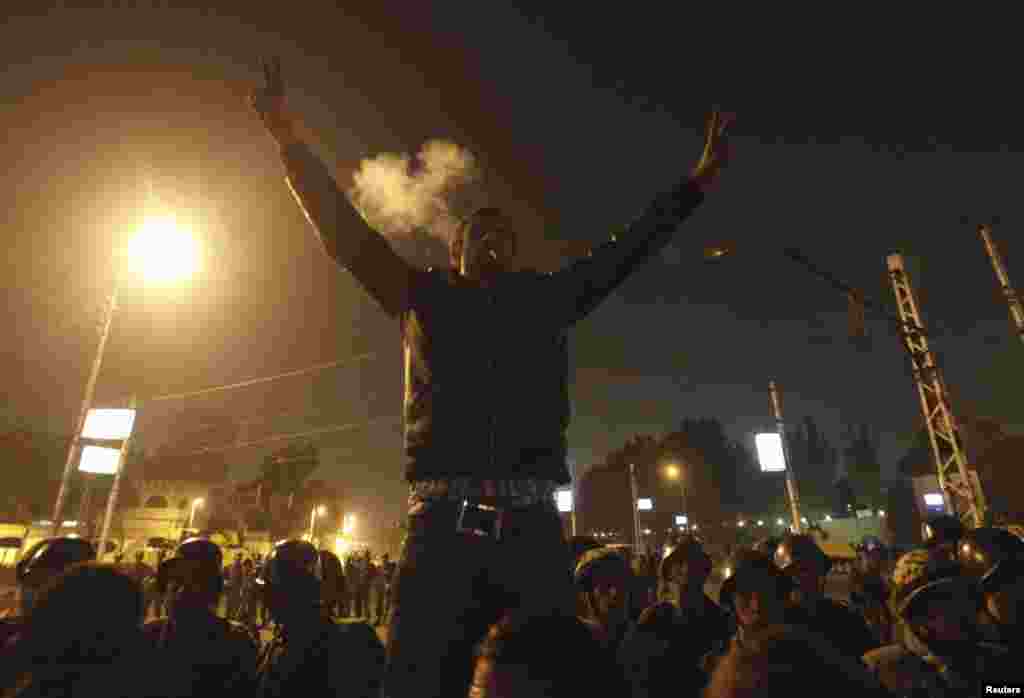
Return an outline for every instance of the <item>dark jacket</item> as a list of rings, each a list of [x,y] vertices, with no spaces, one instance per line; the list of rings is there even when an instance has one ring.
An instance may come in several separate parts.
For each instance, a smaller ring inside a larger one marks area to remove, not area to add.
[[[304,632],[277,637],[265,650],[258,672],[259,687],[257,693],[260,698],[280,698],[304,695],[353,698],[378,698],[381,694],[385,670],[385,650],[374,630],[365,623],[335,623],[323,617]]]
[[[389,314],[401,319],[404,354],[404,409],[406,454],[412,459],[405,474],[409,481],[469,477],[484,479],[536,478],[568,483],[565,431],[570,419],[567,330],[596,307],[641,263],[664,248],[679,225],[703,199],[703,194],[688,180],[660,197],[620,235],[562,271],[552,274],[513,271],[502,275],[486,288],[449,270],[418,270],[401,259],[383,237],[370,229],[308,146],[296,143],[282,152],[291,189],[330,257],[354,275],[359,283]]]
[[[250,698],[256,687],[256,673],[260,639],[241,624],[210,615],[208,622],[185,627],[169,624],[168,619],[156,619],[145,624],[144,633],[157,659],[172,670],[161,680],[161,692],[167,696],[187,696],[214,695]]]

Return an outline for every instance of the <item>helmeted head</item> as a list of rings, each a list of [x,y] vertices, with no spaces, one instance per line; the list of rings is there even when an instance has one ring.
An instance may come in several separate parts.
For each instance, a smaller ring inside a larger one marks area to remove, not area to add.
[[[962,574],[962,566],[939,550],[914,550],[897,559],[892,575],[892,590],[890,604],[894,612],[904,621],[911,632],[929,647],[941,654],[943,649],[971,640],[977,604],[975,588],[971,579]]]
[[[802,534],[786,534],[776,549],[774,559],[779,568],[793,579],[794,583],[802,598],[808,600],[817,596],[823,591],[823,582],[833,563],[810,535]]]
[[[206,538],[194,537],[185,540],[177,547],[173,555],[161,562],[158,567],[156,588],[158,593],[171,595],[172,609],[201,608],[215,604],[223,587],[223,554],[219,546]]]
[[[792,582],[775,564],[771,558],[757,550],[741,549],[730,558],[727,568],[728,575],[720,590],[720,604],[735,615],[738,624],[745,627],[751,627],[780,622],[792,587]]]
[[[449,248],[452,266],[464,276],[475,279],[486,279],[509,269],[517,251],[517,239],[505,215],[500,209],[493,207],[479,208],[461,223],[451,241]]]
[[[585,595],[590,613],[597,620],[607,625],[612,625],[627,618],[629,607],[629,590],[633,580],[633,574],[628,562],[621,554],[610,548],[599,548],[585,552],[577,563],[574,578],[578,590]]]
[[[286,622],[297,615],[305,614],[319,607],[321,599],[321,586],[323,578],[323,569],[319,552],[310,542],[298,539],[290,539],[278,543],[267,556],[255,580],[257,586],[260,590],[271,614],[279,622]]]
[[[660,581],[676,584],[681,588],[693,587],[702,589],[712,570],[712,560],[705,550],[700,540],[693,536],[688,535],[680,538],[674,546],[666,550],[659,567],[658,575]]]
[[[35,594],[46,584],[76,564],[96,560],[96,551],[92,544],[82,538],[56,537],[40,541],[27,550],[18,562],[15,569],[15,579],[21,593],[23,613],[31,609]]]
[[[879,573],[888,554],[888,549],[878,536],[868,535],[863,537],[862,541],[856,548],[858,555],[859,566],[863,572]]]
[[[957,556],[965,575],[977,581],[984,596],[985,609],[1000,625],[1013,626],[1020,622],[1024,608],[1024,540],[1016,533],[1004,528],[985,527],[967,531],[958,543]]]
[[[941,548],[948,550],[951,554],[955,554],[955,547],[959,539],[964,533],[965,529],[959,518],[947,514],[932,516],[922,524],[922,539],[925,546],[930,549]]]
[[[780,536],[774,536],[759,541],[752,546],[753,549],[762,553],[770,558],[774,559],[775,553],[782,539]]]

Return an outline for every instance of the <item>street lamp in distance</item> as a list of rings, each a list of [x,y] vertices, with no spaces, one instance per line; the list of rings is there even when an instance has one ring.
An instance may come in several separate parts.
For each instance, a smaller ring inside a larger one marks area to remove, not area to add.
[[[204,498],[198,498],[193,501],[191,508],[188,529],[193,531],[194,527],[194,522],[196,510],[204,505]]]

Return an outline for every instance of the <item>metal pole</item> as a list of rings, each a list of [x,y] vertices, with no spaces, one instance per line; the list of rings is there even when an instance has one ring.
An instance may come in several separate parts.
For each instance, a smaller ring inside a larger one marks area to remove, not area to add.
[[[119,282],[115,280],[114,288],[107,307],[100,339],[87,384],[85,393],[74,431],[69,446],[65,465],[53,512],[52,520],[53,524],[52,535],[56,537],[59,533],[62,520],[63,510],[80,443],[80,439],[85,420],[92,403],[96,385],[101,368],[105,349],[111,330],[114,314],[117,308],[117,299],[119,287]]]
[[[686,522],[684,525],[684,531],[688,531],[690,527],[689,511],[687,505],[687,493],[685,483],[685,478],[681,472],[680,480],[681,494],[682,499],[683,515],[686,516]]]
[[[777,428],[781,441],[786,467],[786,481],[793,523],[793,531],[799,535],[803,531],[800,517],[798,489],[794,472],[792,466],[781,408],[778,390],[775,381],[770,381],[769,386],[773,410]]]
[[[979,225],[978,229],[993,267],[1001,288],[1009,306],[1012,317],[1016,325],[1019,338],[1024,342],[1024,307],[1011,285],[1005,265],[991,235],[991,225]]]
[[[636,473],[635,464],[631,463],[629,467],[632,498],[633,522],[633,528],[634,550],[638,552],[640,548],[640,532],[638,502],[638,488],[636,478]]]
[[[111,491],[109,494],[98,546],[98,560],[102,560],[104,554],[113,514],[117,503],[126,460],[132,438],[131,434],[122,443],[121,449]],[[137,405],[134,395],[130,402],[130,408],[135,409]]]
[[[577,499],[577,492],[576,469],[575,461],[570,460],[569,463],[571,471],[572,508],[570,513],[571,533],[574,538],[577,534],[576,519],[576,512],[578,504]]]

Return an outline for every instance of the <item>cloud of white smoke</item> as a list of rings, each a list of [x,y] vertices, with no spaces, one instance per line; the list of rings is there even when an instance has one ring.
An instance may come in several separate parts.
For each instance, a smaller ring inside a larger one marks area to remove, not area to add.
[[[481,191],[482,171],[472,153],[459,145],[440,140],[426,142],[414,158],[404,154],[384,153],[362,161],[348,193],[353,203],[372,227],[388,237],[409,235],[418,229],[440,238],[446,246],[461,220],[477,206],[483,205]]]

